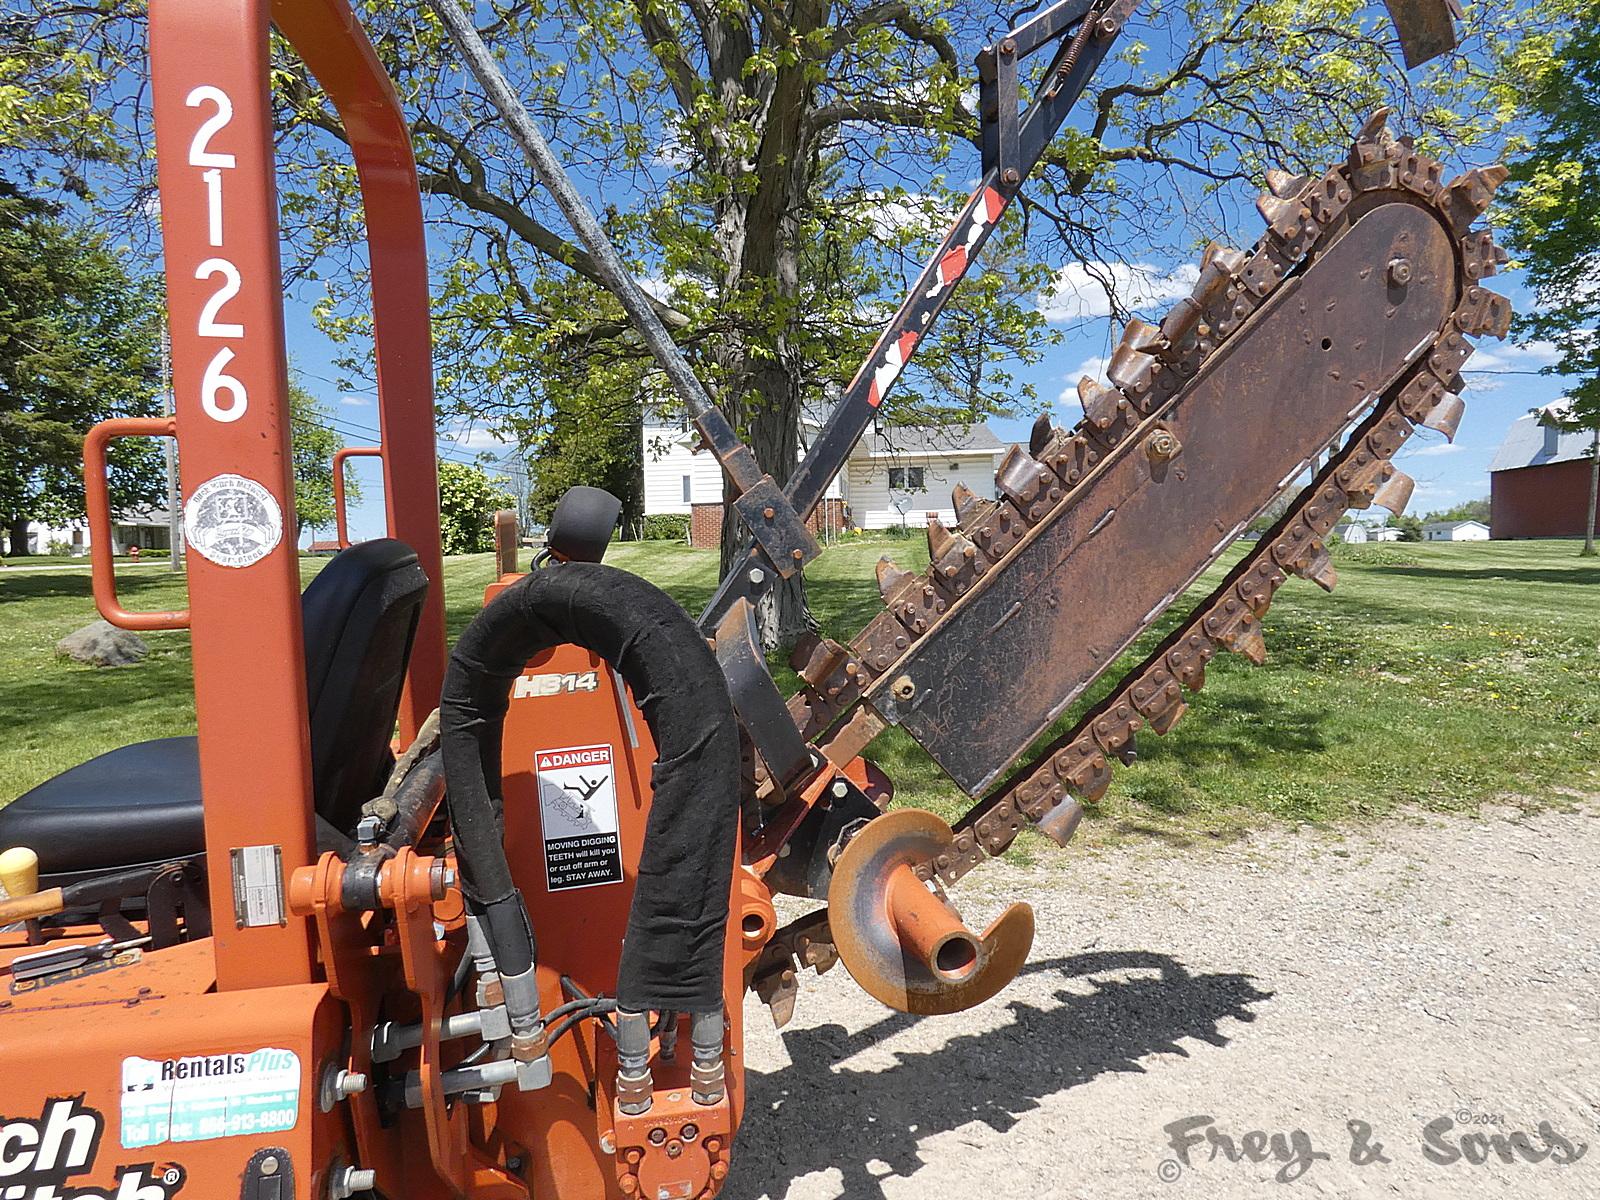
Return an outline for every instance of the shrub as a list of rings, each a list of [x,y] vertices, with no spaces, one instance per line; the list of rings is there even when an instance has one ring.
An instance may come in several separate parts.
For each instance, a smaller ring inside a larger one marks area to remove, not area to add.
[[[51,539],[47,546],[47,553],[52,556],[66,557],[73,555],[73,548],[70,542],[63,539]]]
[[[690,528],[690,516],[683,514],[654,514],[644,516],[641,529],[641,540],[688,541]]]

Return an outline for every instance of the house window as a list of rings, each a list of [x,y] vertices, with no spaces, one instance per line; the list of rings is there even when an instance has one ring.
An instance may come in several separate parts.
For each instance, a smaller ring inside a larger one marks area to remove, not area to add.
[[[921,492],[925,491],[924,468],[919,466],[916,467],[889,467],[889,488],[894,491]]]
[[[682,502],[686,504],[691,503],[692,483],[692,476],[686,474],[681,477],[682,481]]]

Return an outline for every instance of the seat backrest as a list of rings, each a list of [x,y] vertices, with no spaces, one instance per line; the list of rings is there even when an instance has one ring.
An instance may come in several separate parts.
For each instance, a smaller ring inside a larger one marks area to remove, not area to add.
[[[380,793],[393,763],[391,745],[401,692],[428,581],[413,549],[396,539],[379,539],[354,545],[335,556],[303,591],[302,605],[315,808],[318,814],[346,835],[352,832],[363,804]]]

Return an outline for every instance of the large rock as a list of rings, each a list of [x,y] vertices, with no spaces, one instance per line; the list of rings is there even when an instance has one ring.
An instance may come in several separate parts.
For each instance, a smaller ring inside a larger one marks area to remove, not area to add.
[[[100,667],[116,667],[133,665],[146,656],[148,649],[146,642],[136,633],[116,627],[104,620],[97,620],[58,641],[56,649],[58,655]]]

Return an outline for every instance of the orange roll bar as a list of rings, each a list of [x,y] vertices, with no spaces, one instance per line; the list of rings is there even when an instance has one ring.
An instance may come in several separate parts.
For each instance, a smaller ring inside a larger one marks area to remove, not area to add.
[[[86,511],[90,528],[90,553],[92,586],[96,607],[104,619],[114,625],[131,630],[167,630],[185,628],[189,625],[189,610],[136,612],[122,608],[116,589],[112,517],[109,498],[107,452],[110,441],[120,437],[176,437],[176,421],[170,417],[156,418],[114,418],[95,424],[86,435],[83,446]]]

